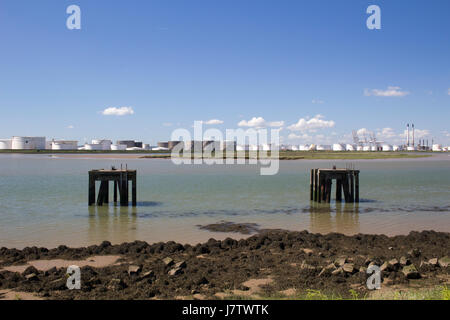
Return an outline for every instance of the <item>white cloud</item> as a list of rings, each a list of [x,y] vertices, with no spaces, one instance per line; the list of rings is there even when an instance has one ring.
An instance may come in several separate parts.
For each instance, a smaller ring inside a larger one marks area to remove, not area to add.
[[[383,128],[382,130],[378,132],[378,136],[382,139],[392,139],[397,137],[397,135],[394,130],[395,129],[389,128]]]
[[[314,131],[318,129],[329,128],[331,128],[335,126],[335,122],[331,120],[330,121],[326,120],[323,120],[323,116],[321,115],[317,115],[310,119],[307,119],[301,118],[297,123],[292,125],[288,127],[289,130],[294,131],[303,131],[301,132],[310,131]]]
[[[389,86],[386,90],[376,89],[365,89],[364,94],[367,96],[389,97],[402,97],[410,94],[409,92],[405,91],[401,91],[400,87],[393,86]]]
[[[284,125],[284,121],[267,122],[264,118],[260,117],[253,117],[250,121],[243,120],[238,123],[239,128],[240,127],[251,127],[255,128],[274,127],[281,127]]]
[[[165,127],[169,127],[173,126],[173,123],[167,122],[165,122],[161,125]]]
[[[209,125],[216,125],[223,124],[224,122],[224,121],[216,119],[213,119],[203,122],[204,124]]]
[[[74,126],[73,125],[69,125],[68,127],[67,125],[67,129],[74,129]]]
[[[312,102],[314,104],[322,104],[325,102],[323,100],[317,99],[313,99]]]
[[[102,111],[102,114],[108,116],[112,115],[113,116],[121,116],[130,115],[134,114],[134,110],[130,107],[122,107],[118,108],[114,107],[109,107]]]

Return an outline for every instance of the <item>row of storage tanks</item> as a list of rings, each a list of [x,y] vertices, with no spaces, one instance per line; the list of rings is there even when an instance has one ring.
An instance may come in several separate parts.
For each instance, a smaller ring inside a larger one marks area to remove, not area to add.
[[[103,139],[95,139],[81,147],[78,146],[78,141],[72,140],[58,140],[46,141],[46,137],[23,137],[15,136],[10,139],[0,139],[0,150],[43,150],[47,149],[54,150],[87,150],[106,151],[110,150],[117,151],[131,151],[144,150],[167,151],[172,150],[181,143],[183,149],[197,150],[214,149],[237,151],[259,151],[257,150],[269,151],[273,149],[271,144],[253,145],[237,145],[236,141],[214,141],[210,140],[202,141],[177,141],[159,142],[157,147],[150,147],[150,145],[132,140],[120,140],[113,144],[111,140]],[[359,145],[351,144],[338,144],[329,145],[312,144],[300,145],[293,145],[280,148],[295,151],[399,151],[413,151],[418,150],[412,146],[402,146],[386,144]],[[450,151],[450,147],[443,147],[439,144],[433,144],[431,150],[436,152],[443,151]]]
[[[150,145],[142,144],[142,142],[136,142],[131,140],[117,141],[117,144],[113,144],[111,140],[100,140],[96,139],[81,147],[78,146],[78,141],[74,140],[56,140],[46,141],[46,137],[23,137],[15,136],[10,139],[0,139],[0,150],[74,150],[96,150],[100,151],[113,150],[133,150],[150,149]]]
[[[371,152],[380,151],[388,152],[391,151],[417,151],[418,148],[411,146],[407,146],[384,144],[361,145],[349,144],[318,145],[312,144],[308,145],[290,146],[287,149],[294,151],[333,151],[337,152],[342,151],[373,151]],[[433,151],[450,151],[450,147],[443,147],[438,144],[434,144],[431,149]]]

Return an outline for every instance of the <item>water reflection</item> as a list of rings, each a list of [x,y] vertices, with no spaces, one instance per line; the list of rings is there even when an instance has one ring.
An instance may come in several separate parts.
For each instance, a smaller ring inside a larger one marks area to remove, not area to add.
[[[127,241],[136,238],[137,226],[137,209],[134,207],[125,207],[110,205],[112,206],[89,206],[89,220],[88,235],[90,243],[98,243],[106,239],[116,243]]]
[[[317,203],[311,202],[310,207],[306,209],[310,214],[310,230],[314,233],[326,233],[335,232],[347,234],[355,234],[360,232],[359,213],[359,204],[348,203],[341,203],[337,202],[333,204],[328,203]]]

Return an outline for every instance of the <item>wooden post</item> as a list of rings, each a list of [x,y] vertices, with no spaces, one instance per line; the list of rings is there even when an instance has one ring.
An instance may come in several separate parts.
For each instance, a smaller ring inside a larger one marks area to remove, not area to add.
[[[329,203],[331,202],[331,198],[332,184],[332,179],[329,178],[327,181],[327,187],[326,202]]]
[[[99,206],[102,206],[105,201],[106,197],[107,197],[106,192],[107,194],[108,182],[106,181],[101,181],[97,202],[98,207]]]
[[[117,203],[117,191],[118,185],[117,180],[114,180],[114,203]]]
[[[313,201],[314,199],[314,194],[313,196],[314,188],[314,169],[311,169],[310,178],[310,201]]]
[[[135,174],[133,174],[132,179],[132,206],[137,206],[137,175]]]
[[[125,173],[121,175],[121,193],[120,191],[121,206],[128,206],[129,200],[128,183],[128,179],[127,172],[125,172]]]
[[[354,203],[354,196],[355,192],[354,185],[354,173],[352,170],[349,175],[350,181],[350,202]]]
[[[109,181],[104,181],[102,183],[104,182],[104,197],[103,202],[105,203],[109,203]]]
[[[359,172],[355,172],[355,202],[358,203],[360,202],[359,193]]]
[[[318,186],[318,169],[314,169],[314,201],[318,202],[318,189],[319,191]]]
[[[350,202],[350,197],[349,186],[348,175],[346,174],[343,180],[343,184],[344,196],[345,200],[347,203]]]
[[[320,171],[319,169],[318,172],[318,192],[317,199],[318,203],[321,203],[323,189],[322,178]]]
[[[336,202],[342,202],[342,180],[341,178],[337,178],[336,181]]]
[[[91,206],[95,203],[95,180],[94,176],[92,172],[89,172],[89,182],[88,201],[88,205]]]

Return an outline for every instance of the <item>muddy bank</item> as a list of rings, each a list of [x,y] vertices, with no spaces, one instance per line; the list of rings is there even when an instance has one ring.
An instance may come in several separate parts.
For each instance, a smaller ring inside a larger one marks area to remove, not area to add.
[[[207,230],[213,232],[237,233],[248,235],[260,232],[259,225],[254,223],[237,223],[222,221],[214,224],[202,225],[198,225],[197,227],[202,230]]]
[[[320,235],[306,232],[292,232],[277,230],[265,230],[246,239],[237,241],[232,239],[217,241],[212,239],[205,243],[192,246],[171,242],[150,244],[139,241],[112,246],[109,242],[83,248],[70,248],[63,246],[51,250],[33,247],[21,250],[0,248],[0,290],[13,290],[19,292],[33,293],[38,297],[46,299],[161,299],[187,298],[210,299],[259,296],[270,297],[293,294],[310,289],[314,289],[346,297],[350,295],[349,290],[354,290],[362,295],[368,293],[365,285],[367,278],[365,270],[371,263],[382,267],[383,286],[420,286],[441,284],[449,281],[449,262],[450,234],[430,231],[412,232],[406,236],[389,237],[381,235],[364,235],[346,236],[339,234]],[[66,269],[49,261],[39,265],[35,262],[52,259],[85,261],[81,270],[82,290],[67,290],[66,285]],[[94,267],[88,263],[94,256],[116,256],[106,266]],[[26,265],[26,269],[11,269]]]

